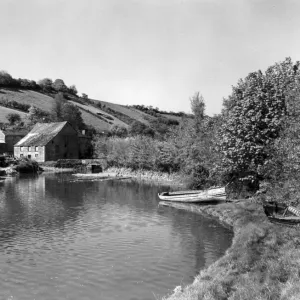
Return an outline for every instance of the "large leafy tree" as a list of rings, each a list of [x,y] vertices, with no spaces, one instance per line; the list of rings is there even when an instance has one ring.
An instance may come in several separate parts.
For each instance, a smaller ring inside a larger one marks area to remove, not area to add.
[[[82,118],[81,113],[78,107],[70,103],[66,103],[62,105],[61,118],[64,121],[68,121],[75,129],[79,130],[85,128],[84,123]]]
[[[11,84],[15,81],[14,80],[10,74],[5,71],[0,71],[0,86],[6,86],[13,85]]]
[[[57,79],[53,82],[52,87],[55,91],[61,92],[65,92],[67,91],[67,87],[62,79]]]
[[[225,121],[221,129],[220,142],[220,148],[224,155],[223,166],[225,172],[231,179],[235,178],[253,181],[264,176],[264,168],[272,161],[272,156],[269,150],[271,146],[279,135],[282,128],[284,117],[287,113],[287,95],[292,90],[299,75],[299,63],[294,64],[289,57],[285,61],[275,64],[267,69],[265,73],[259,71],[251,73],[244,79],[239,81],[237,85],[233,87],[232,94],[224,102],[223,116]]]
[[[38,81],[38,85],[41,87],[44,92],[51,92],[52,88],[53,81],[49,78],[45,78],[43,79]]]

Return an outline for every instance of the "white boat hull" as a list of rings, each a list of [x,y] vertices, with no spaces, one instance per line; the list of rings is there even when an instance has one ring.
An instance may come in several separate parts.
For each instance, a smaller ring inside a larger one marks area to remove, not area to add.
[[[198,191],[194,193],[186,193],[182,192],[182,193],[178,192],[170,193],[164,193],[158,194],[159,199],[165,201],[181,202],[190,203],[195,203],[213,201],[225,201],[226,199],[226,194],[225,189],[223,186],[222,188],[218,188],[201,191]]]

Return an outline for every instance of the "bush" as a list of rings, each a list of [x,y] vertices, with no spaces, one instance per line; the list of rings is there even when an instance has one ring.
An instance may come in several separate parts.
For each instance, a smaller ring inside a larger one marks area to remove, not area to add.
[[[19,160],[17,165],[15,166],[15,170],[19,172],[20,173],[36,173],[40,171],[41,171],[41,169],[36,161],[28,159],[22,159],[20,160]]]
[[[1,99],[0,97],[0,105],[5,107],[10,108],[16,109],[24,112],[28,112],[30,105],[25,104],[17,102],[13,100],[9,100],[6,98],[2,97]]]
[[[55,167],[58,168],[74,168],[81,167],[82,165],[82,161],[79,159],[60,159],[55,163]]]
[[[11,113],[6,116],[6,117],[9,122],[10,125],[15,125],[17,123],[21,121],[21,116],[19,114],[15,113]]]

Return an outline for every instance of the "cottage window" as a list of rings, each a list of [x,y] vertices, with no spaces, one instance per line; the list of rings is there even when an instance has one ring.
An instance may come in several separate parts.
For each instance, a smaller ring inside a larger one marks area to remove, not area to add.
[[[20,151],[24,151],[24,147],[20,147]]]
[[[31,146],[28,147],[30,152],[31,150],[32,152],[32,147]]]
[[[28,155],[28,158],[31,158],[31,155]]]
[[[35,154],[35,157],[38,157],[38,154]]]
[[[38,146],[35,146],[35,151],[38,151]]]

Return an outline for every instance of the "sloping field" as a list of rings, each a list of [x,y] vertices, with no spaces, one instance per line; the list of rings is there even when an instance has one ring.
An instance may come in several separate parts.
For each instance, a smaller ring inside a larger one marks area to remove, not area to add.
[[[96,130],[103,131],[109,131],[112,125],[113,124],[110,124],[101,120],[93,115],[91,113],[87,112],[81,108],[79,108],[80,111],[82,115],[82,117],[86,125],[93,126]]]
[[[149,123],[145,118],[145,114],[139,110],[133,109],[128,108],[121,105],[116,104],[104,101],[97,100],[93,99],[94,101],[98,101],[103,105],[116,111],[122,114],[126,115],[132,119],[135,120],[139,121],[147,125],[149,125]]]
[[[149,126],[151,119],[155,120],[156,118],[137,109],[128,107],[121,105],[99,100],[93,100],[97,103],[99,101],[103,107],[96,107],[87,103],[88,104],[83,104],[76,102],[74,95],[72,97],[75,101],[69,100],[69,102],[77,106],[80,110],[82,114],[82,117],[85,123],[94,127],[100,131],[108,131],[114,125],[128,127],[132,122],[137,121],[141,122]],[[55,103],[55,100],[51,97],[42,93],[30,90],[0,88],[0,99],[6,99],[10,101],[15,101],[22,104],[33,105],[45,111],[50,112],[52,111]],[[7,122],[6,116],[11,112],[18,113],[24,118],[26,114],[15,110],[2,107],[0,107],[1,113],[0,122]],[[180,121],[180,117],[169,115],[163,115],[164,117]]]
[[[112,125],[117,125],[125,127],[128,127],[128,125],[117,118],[105,112],[100,109],[93,106],[88,105],[84,105],[73,101],[68,101],[71,103],[83,109],[83,110],[90,111],[91,113],[99,116],[99,120],[100,122],[102,117],[105,121],[105,118],[108,122],[112,122],[114,124]]]
[[[148,122],[147,125],[149,122],[149,120],[153,120],[157,119],[153,116],[137,109],[130,107],[132,108],[127,108],[138,115],[142,117]]]
[[[41,109],[46,111],[50,111],[53,109],[54,99],[48,96],[38,92],[29,90],[7,89],[0,89],[0,98],[4,99],[8,99],[8,100],[30,105],[33,105]]]
[[[27,121],[26,118],[27,114],[23,112],[16,110],[8,108],[1,106],[0,107],[0,122],[3,123],[8,123],[8,122],[7,118],[6,118],[8,114],[12,113],[16,113],[20,115],[22,119],[22,121],[26,122]]]

